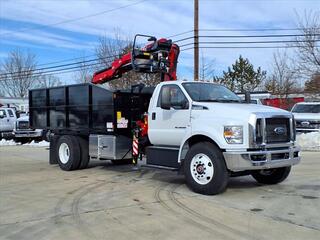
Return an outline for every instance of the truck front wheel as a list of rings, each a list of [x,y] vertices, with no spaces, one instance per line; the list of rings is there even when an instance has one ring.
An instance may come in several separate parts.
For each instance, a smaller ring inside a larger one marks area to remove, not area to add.
[[[62,136],[58,139],[56,151],[57,155],[58,163],[61,169],[67,171],[78,169],[80,164],[80,145],[78,140],[77,137],[67,135],[63,136]]]
[[[251,175],[257,182],[264,184],[276,184],[281,182],[285,180],[288,176],[291,170],[291,169],[290,165],[289,167],[284,167],[280,168],[270,169],[261,170],[253,171]]]
[[[210,195],[214,195],[223,192],[226,188],[228,181],[229,176],[227,170],[223,156],[219,148],[213,144],[209,142],[201,142],[192,146],[188,152],[185,159],[184,164],[184,171],[187,184],[192,190],[198,193]]]

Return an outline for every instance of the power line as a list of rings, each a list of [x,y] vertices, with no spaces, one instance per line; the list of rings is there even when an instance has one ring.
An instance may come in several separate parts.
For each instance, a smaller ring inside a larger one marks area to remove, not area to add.
[[[84,56],[80,57],[67,59],[55,61],[56,62],[52,62],[37,64],[38,68],[40,66],[45,66],[49,65],[62,63],[65,62],[69,62],[74,60],[83,59],[94,57],[97,55],[87,55],[89,56]]]
[[[95,13],[80,17],[69,19],[51,24],[41,25],[43,26],[35,27],[23,28],[19,30],[2,33],[0,35],[6,35],[18,32],[23,32],[31,30],[47,28],[48,27],[52,27],[63,24],[81,20],[84,19],[93,17],[118,10],[122,9],[139,4],[143,2],[150,1],[148,0],[142,0],[140,1],[125,5],[115,8]]]
[[[200,41],[199,44],[264,44],[281,43],[289,43],[306,42],[310,42],[309,40],[303,40],[299,41],[291,40],[273,40],[271,41],[240,41],[217,41],[219,42],[213,41],[209,41],[211,42],[205,41]],[[190,45],[194,44],[193,43],[189,43],[187,44],[182,45],[179,47],[184,47]],[[312,42],[320,42],[320,38],[319,40],[313,40]]]
[[[187,31],[173,35],[165,37],[167,38],[172,38],[178,36],[185,35],[185,34],[193,32],[195,30],[191,30]]]
[[[62,62],[67,62],[75,60],[90,58],[97,56],[95,55],[87,55],[89,56],[84,56],[75,58],[65,59],[57,61],[45,63],[37,64],[37,67],[41,66],[45,66],[55,64],[64,63]],[[193,31],[192,29],[191,31],[187,31],[179,33],[174,35],[168,36],[165,38],[171,38],[176,36],[180,36]]]
[[[294,37],[302,37],[307,36],[304,34],[270,34],[266,35],[200,35],[199,38],[277,38]],[[174,41],[175,42],[180,42],[192,39],[195,37],[191,36],[193,37],[188,37],[184,38]],[[312,36],[320,36],[320,34],[312,34]]]
[[[90,62],[93,62],[105,59],[119,58],[119,55],[111,55],[113,56],[109,56],[102,58],[97,58],[86,60],[69,63],[60,65],[58,65],[47,67],[39,68],[33,70],[35,71],[41,71],[45,70],[58,68],[75,65],[82,64]],[[27,70],[25,71],[21,71],[9,73],[4,73],[0,74],[0,76],[5,76],[9,74],[11,75],[14,74],[20,74],[24,72],[30,72]],[[42,66],[49,65],[49,63],[47,64],[41,64]],[[80,58],[74,58],[77,59],[82,59]],[[58,63],[60,62],[55,62]],[[51,64],[53,64],[52,62]],[[38,66],[40,66],[39,64]]]
[[[245,32],[255,32],[272,31],[299,31],[307,29],[320,29],[320,28],[266,28],[248,29],[235,28],[225,29],[220,29],[216,28],[218,29],[199,29],[199,31],[208,32],[234,32],[238,31]]]
[[[72,67],[55,70],[47,71],[43,72],[39,72],[30,74],[31,77],[35,77],[46,76],[54,74],[59,74],[71,72],[78,71],[83,69],[87,69],[93,66],[99,65],[101,63],[93,63],[95,64],[90,64],[83,66]],[[14,77],[10,77],[9,81],[11,80],[18,80],[24,76],[12,76]],[[8,81],[5,77],[0,77],[0,81]]]
[[[34,69],[33,71],[41,71],[45,70],[58,68],[70,66],[75,65],[83,64],[85,63],[98,61],[106,59],[110,59],[115,58],[120,56],[117,55],[111,55],[113,56],[109,56],[102,58],[98,58],[87,60],[77,62],[66,64],[54,66],[41,68]],[[0,76],[6,75],[21,74],[25,72],[27,73],[31,71],[28,70],[24,70],[26,71],[21,71],[9,73],[4,73],[0,74]],[[83,66],[79,66],[77,67],[81,67]]]
[[[205,49],[268,49],[285,48],[299,48],[302,46],[216,46],[218,47],[212,46],[201,46],[198,48]],[[181,49],[181,51],[185,51],[193,49],[193,47],[188,47],[190,48]]]

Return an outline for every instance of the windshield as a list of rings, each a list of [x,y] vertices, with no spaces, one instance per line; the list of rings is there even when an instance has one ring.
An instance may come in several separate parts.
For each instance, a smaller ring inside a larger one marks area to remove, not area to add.
[[[208,83],[200,83],[197,82],[193,83],[184,83],[182,84],[192,99],[192,100],[200,102],[241,102],[241,99],[234,93],[225,87],[221,85],[219,85]]]
[[[297,106],[296,104],[292,110],[292,112],[299,113],[320,113],[320,104],[310,104],[306,105],[302,104],[298,104]]]

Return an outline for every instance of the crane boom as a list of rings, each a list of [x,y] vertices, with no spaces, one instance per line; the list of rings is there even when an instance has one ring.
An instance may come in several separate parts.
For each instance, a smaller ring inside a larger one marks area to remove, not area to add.
[[[110,66],[93,74],[92,83],[97,84],[101,84],[121,77],[123,73],[133,70],[137,72],[146,73],[161,73],[161,81],[171,81],[177,79],[176,71],[177,67],[177,62],[180,50],[179,51],[179,46],[168,39],[162,38],[158,40],[152,36],[140,35],[136,35],[135,37],[132,51],[114,60]],[[136,41],[137,37],[148,37],[148,42],[152,42],[141,48],[136,48]]]

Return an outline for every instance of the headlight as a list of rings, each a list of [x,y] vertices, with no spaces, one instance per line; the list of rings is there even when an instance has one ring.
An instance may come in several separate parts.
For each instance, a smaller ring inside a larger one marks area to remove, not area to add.
[[[241,126],[225,126],[224,129],[224,137],[227,143],[230,144],[242,144],[243,142],[243,127]]]

